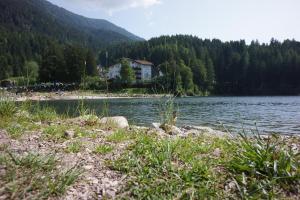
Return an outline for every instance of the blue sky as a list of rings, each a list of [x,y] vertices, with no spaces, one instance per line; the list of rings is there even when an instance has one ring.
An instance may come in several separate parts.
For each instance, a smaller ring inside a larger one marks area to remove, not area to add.
[[[300,0],[49,0],[53,3],[83,16],[94,18],[106,19],[117,25],[122,27],[133,33],[146,39],[162,35],[185,34],[189,34],[208,39],[217,38],[224,41],[245,39],[247,42],[258,39],[261,42],[269,42],[272,37],[280,40],[287,39],[293,39],[300,40]]]

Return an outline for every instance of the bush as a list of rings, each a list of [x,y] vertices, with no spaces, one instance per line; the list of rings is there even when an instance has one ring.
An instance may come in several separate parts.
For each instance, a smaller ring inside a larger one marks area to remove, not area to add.
[[[99,77],[95,76],[93,77],[89,76],[87,77],[83,80],[83,81],[80,86],[80,88],[87,90],[99,90],[104,89],[106,88],[106,84],[104,80],[103,80]]]

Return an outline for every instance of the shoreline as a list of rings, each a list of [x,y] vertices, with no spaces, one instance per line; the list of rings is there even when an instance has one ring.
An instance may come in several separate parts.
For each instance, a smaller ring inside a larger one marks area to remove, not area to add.
[[[108,93],[108,94],[101,93],[97,94],[91,92],[87,92],[76,91],[72,92],[47,92],[43,93],[43,92],[26,93],[16,94],[8,92],[3,93],[3,98],[18,102],[29,101],[41,101],[62,100],[94,100],[113,99],[121,99],[142,98],[159,98],[164,97],[169,95],[161,94],[129,94],[125,93],[121,94]]]
[[[245,175],[249,163],[258,163],[261,159],[271,161],[265,164],[271,171],[268,163],[275,163],[284,159],[286,155],[290,155],[290,162],[283,166],[279,164],[279,172],[286,170],[289,164],[297,164],[300,147],[300,137],[276,137],[271,135],[264,137],[246,137],[234,136],[205,127],[188,126],[181,128],[174,126],[169,126],[167,131],[162,129],[160,124],[153,124],[152,128],[130,125],[125,117],[106,117],[100,118],[94,115],[81,115],[75,118],[69,117],[65,118],[48,110],[34,110],[24,107],[15,110],[4,112],[0,117],[0,151],[2,158],[0,163],[1,173],[0,185],[7,185],[14,184],[21,195],[44,195],[43,199],[76,199],[80,198],[91,199],[96,195],[100,199],[106,199],[131,198],[136,187],[130,183],[135,182],[140,185],[140,194],[149,191],[149,187],[142,185],[146,183],[156,183],[163,181],[162,189],[167,190],[170,183],[178,187],[192,184],[209,183],[216,188],[215,193],[219,195],[227,194],[224,198],[234,197],[238,199],[239,192],[238,187],[242,182],[236,182],[237,178]],[[299,193],[297,189],[300,184],[292,182],[285,185],[285,187],[278,183],[272,185],[276,190],[281,191],[276,197],[296,199]],[[257,184],[277,180],[276,176],[261,176],[256,173],[247,173],[247,180],[258,180]],[[59,193],[53,192],[43,185],[48,179],[55,188],[65,188]],[[14,197],[14,193],[6,188],[0,196],[6,199]],[[253,165],[249,172],[260,170],[265,174],[270,172]],[[32,181],[37,182],[38,186],[28,191],[28,186]],[[300,173],[296,169],[290,167],[288,173]],[[291,189],[292,193],[283,191],[282,187]],[[11,172],[17,174],[16,178],[10,179]],[[63,183],[59,177],[70,178]],[[199,173],[205,178],[198,181]],[[252,181],[244,187],[251,188]],[[180,188],[180,191],[185,191],[190,187]],[[161,199],[165,199],[166,195],[160,194]],[[258,156],[250,156],[257,151]],[[174,192],[174,199],[176,196],[177,188]],[[279,148],[268,148],[275,145]],[[283,174],[287,179],[290,175]],[[211,187],[204,189],[210,191]],[[240,168],[235,168],[237,163]],[[161,179],[164,175],[167,179]],[[156,191],[155,187],[152,192]]]

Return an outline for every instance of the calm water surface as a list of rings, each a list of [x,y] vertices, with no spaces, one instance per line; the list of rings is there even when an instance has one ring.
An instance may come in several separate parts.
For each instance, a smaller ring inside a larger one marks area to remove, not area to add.
[[[175,101],[179,111],[178,121],[178,125],[194,125],[209,126],[216,129],[223,129],[225,127],[234,132],[244,128],[248,130],[257,128],[262,132],[275,132],[287,134],[300,134],[300,96],[295,97],[197,97],[179,98]],[[139,98],[135,99],[114,99],[108,100],[109,105],[110,115],[119,115],[126,116],[132,124],[147,126],[151,126],[151,122],[159,122],[159,106],[162,100],[150,98],[148,99]],[[45,105],[54,106],[58,113],[62,113],[68,111],[70,115],[76,115],[76,110],[78,106],[78,100],[72,100],[64,101],[60,100],[58,101],[47,101],[40,104]],[[104,100],[86,100],[85,103],[88,108],[95,110],[97,114],[101,115],[104,102]]]

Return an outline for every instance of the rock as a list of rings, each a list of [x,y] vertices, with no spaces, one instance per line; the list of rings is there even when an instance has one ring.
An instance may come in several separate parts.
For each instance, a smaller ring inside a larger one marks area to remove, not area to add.
[[[184,133],[185,132],[181,131],[181,129],[175,126],[171,126],[170,129],[170,134],[173,135],[183,135]]]
[[[181,130],[181,129],[177,127],[172,125],[173,126],[169,125],[163,125],[165,126],[161,128],[164,129],[165,132],[171,135],[181,136],[185,133],[182,131]]]
[[[66,130],[64,134],[66,138],[73,138],[75,134],[75,131],[73,130]]]
[[[161,124],[159,123],[152,123],[152,124],[155,129],[158,129],[163,130],[160,128]]]
[[[92,165],[87,165],[82,167],[86,170],[90,170],[94,168]]]
[[[220,157],[221,153],[221,150],[218,148],[216,148],[213,153],[214,156],[216,157]]]
[[[105,117],[100,120],[99,123],[105,125],[110,125],[116,128],[119,128],[124,129],[129,127],[129,126],[128,122],[126,118],[122,116],[117,116],[113,117]]]
[[[194,131],[194,133],[200,135],[205,134],[209,134],[218,136],[222,136],[226,135],[226,133],[216,130],[213,129],[209,127],[199,126],[184,126],[183,128],[188,131]],[[196,134],[195,136],[197,136]]]

